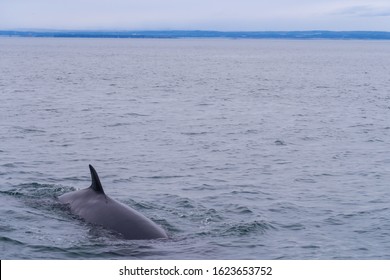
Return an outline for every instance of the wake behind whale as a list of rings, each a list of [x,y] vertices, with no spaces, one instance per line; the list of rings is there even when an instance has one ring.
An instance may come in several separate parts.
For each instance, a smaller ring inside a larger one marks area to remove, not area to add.
[[[121,234],[126,239],[149,239],[166,238],[168,237],[165,231],[151,220],[135,210],[107,196],[104,191],[97,173],[93,167],[89,165],[92,181],[92,185],[88,188],[68,193],[62,195],[58,198],[61,203],[67,204],[70,208],[71,212],[77,215],[86,221],[95,224],[103,226],[103,227]]]

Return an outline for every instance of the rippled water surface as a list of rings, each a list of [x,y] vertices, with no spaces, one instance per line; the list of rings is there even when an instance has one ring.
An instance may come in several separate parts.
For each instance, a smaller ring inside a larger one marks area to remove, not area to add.
[[[314,259],[390,259],[390,42],[370,41],[301,41],[181,39],[177,40],[0,38],[0,252],[2,259]],[[169,240],[127,241],[102,228],[88,224],[69,213],[57,200],[59,194],[90,186],[89,164],[94,164],[108,195],[138,210],[166,229]]]

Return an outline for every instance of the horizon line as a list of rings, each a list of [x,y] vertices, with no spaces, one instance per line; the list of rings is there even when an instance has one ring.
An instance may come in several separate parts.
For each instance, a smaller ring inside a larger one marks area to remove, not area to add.
[[[390,40],[390,31],[343,31],[321,30],[293,31],[223,31],[201,30],[109,30],[67,30],[45,29],[20,29],[18,30],[0,30],[0,37],[27,37],[82,38],[143,38],[168,39],[191,38],[220,38],[243,39],[329,39],[348,40],[352,39],[367,40]]]
[[[116,28],[112,29],[96,28],[79,28],[75,29],[59,28],[0,28],[0,31],[5,32],[5,31],[12,32],[22,32],[26,31],[35,32],[94,32],[157,32],[174,32],[178,31],[193,32],[219,32],[223,33],[236,32],[248,33],[255,32],[377,32],[390,33],[390,31],[380,30],[350,30],[346,29],[341,30],[323,29],[308,29],[286,30],[249,30],[233,30],[203,29],[169,29],[165,28],[159,29],[130,29]]]

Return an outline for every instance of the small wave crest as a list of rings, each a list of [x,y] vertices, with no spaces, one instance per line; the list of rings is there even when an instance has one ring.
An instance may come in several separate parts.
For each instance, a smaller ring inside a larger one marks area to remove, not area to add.
[[[6,243],[16,245],[24,245],[24,243],[15,239],[9,238],[10,237],[0,236],[0,242],[2,243]]]
[[[253,234],[264,234],[266,231],[271,230],[276,228],[268,222],[261,220],[260,221],[256,220],[254,221],[248,222],[243,222],[231,225],[231,226],[226,229],[223,233],[223,235],[234,236],[245,236]]]
[[[67,192],[75,190],[74,188],[61,186],[62,185],[48,184],[40,184],[35,182],[33,183],[28,183],[17,185],[5,190],[0,191],[0,194],[6,195],[23,198],[54,198]]]

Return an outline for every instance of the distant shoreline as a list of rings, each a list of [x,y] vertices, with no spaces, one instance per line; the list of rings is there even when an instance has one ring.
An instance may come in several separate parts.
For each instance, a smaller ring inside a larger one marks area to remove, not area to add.
[[[77,30],[73,31],[69,30],[25,30],[21,31],[9,30],[0,30],[0,37],[41,37],[64,38],[150,38],[169,39],[192,38],[220,38],[243,39],[298,39],[302,40],[309,39],[320,39],[357,40],[390,40],[390,32],[380,31],[293,31],[219,31],[181,30],[168,31],[164,30],[160,31],[85,31]]]

